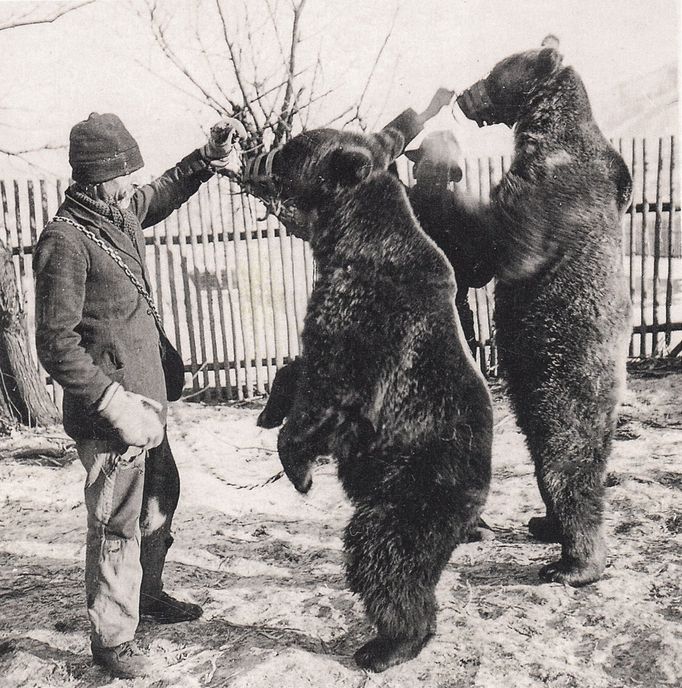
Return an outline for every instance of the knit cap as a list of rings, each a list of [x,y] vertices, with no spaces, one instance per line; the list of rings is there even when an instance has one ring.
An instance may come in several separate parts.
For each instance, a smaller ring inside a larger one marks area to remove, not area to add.
[[[91,113],[87,120],[79,122],[70,131],[69,161],[72,168],[72,177],[76,182],[93,184],[110,180],[133,172],[143,167],[144,163],[138,146],[135,140],[115,114],[107,113],[103,114]]]

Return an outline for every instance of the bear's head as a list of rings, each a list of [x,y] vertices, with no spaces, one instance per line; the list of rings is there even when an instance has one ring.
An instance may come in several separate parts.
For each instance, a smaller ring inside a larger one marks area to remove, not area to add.
[[[457,99],[457,103],[465,116],[477,122],[479,127],[492,124],[503,123],[511,127],[517,120],[522,110],[540,89],[554,78],[562,68],[562,55],[557,51],[558,41],[554,36],[549,36],[544,39],[541,49],[527,51],[513,55],[499,62],[487,77],[477,82],[460,94]]]
[[[413,175],[418,184],[422,184],[437,188],[443,187],[449,182],[460,182],[463,176],[461,164],[462,156],[462,151],[454,135],[449,131],[436,131],[428,134],[423,140],[418,149],[408,150],[404,154],[414,163]]]
[[[373,172],[386,170],[390,164],[403,150],[404,140],[401,135],[393,131],[389,133],[381,132],[372,135],[329,129],[316,129],[297,135],[280,148],[270,153],[266,172],[258,171],[258,176],[264,179],[267,174],[270,193],[278,199],[277,213],[288,229],[296,236],[305,240],[310,240],[320,207],[341,191],[356,186]]]

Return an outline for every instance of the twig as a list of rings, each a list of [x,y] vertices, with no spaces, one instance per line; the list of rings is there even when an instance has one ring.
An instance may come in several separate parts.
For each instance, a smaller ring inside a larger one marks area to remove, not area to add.
[[[190,83],[202,93],[210,105],[220,113],[228,112],[227,108],[213,97],[190,72],[181,60],[171,48],[166,39],[165,33],[160,21],[156,17],[156,4],[147,4],[149,11],[149,17],[152,30],[152,34],[158,46],[160,47],[163,54],[186,78]]]
[[[66,14],[81,8],[92,3],[96,0],[83,0],[82,2],[56,11],[53,15],[42,19],[25,19],[27,20],[18,19],[12,20],[4,24],[0,24],[0,31],[7,30],[24,26],[44,24],[52,23]],[[28,16],[26,14],[22,16]]]
[[[360,110],[372,79],[382,54],[392,34],[398,14],[399,6],[396,5],[391,25],[386,34],[371,69],[360,97],[356,105],[356,113],[354,117],[345,124],[348,124],[358,119],[362,127],[362,119],[360,115]]]
[[[249,95],[243,81],[240,69],[240,63],[236,55],[234,47],[230,39],[225,18],[223,12],[220,0],[214,0],[221,20],[224,40],[228,49],[234,75],[241,93],[245,108],[250,114],[255,127],[260,130],[259,121],[253,108],[250,103]]]
[[[274,145],[278,145],[286,133],[290,132],[294,115],[297,110],[296,106],[300,91],[294,96],[293,92],[294,88],[294,75],[296,71],[295,66],[298,46],[300,42],[300,30],[299,32],[300,19],[307,0],[300,0],[299,5],[293,4],[293,9],[294,13],[293,17],[291,35],[291,41],[288,65],[288,78],[281,111],[282,126],[275,133]]]

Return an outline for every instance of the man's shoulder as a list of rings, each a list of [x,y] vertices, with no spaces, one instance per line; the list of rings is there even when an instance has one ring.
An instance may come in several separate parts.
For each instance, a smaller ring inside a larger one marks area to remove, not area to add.
[[[86,252],[82,234],[72,222],[76,223],[69,213],[60,208],[56,215],[46,224],[39,237],[35,250],[36,254],[47,252],[72,252],[79,255],[85,255]]]

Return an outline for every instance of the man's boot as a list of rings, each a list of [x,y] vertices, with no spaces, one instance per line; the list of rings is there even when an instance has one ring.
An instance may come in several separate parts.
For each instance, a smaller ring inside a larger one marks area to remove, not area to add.
[[[94,663],[103,667],[113,676],[119,678],[135,678],[148,675],[151,671],[151,665],[147,656],[143,654],[134,641],[128,641],[113,647],[101,647],[91,644],[91,649]]]
[[[199,618],[203,612],[202,608],[198,605],[175,599],[163,591],[161,578],[167,552],[173,541],[172,536],[165,534],[162,530],[147,536],[142,536],[141,559],[143,570],[143,577],[140,598],[140,616],[165,624],[193,621]]]

